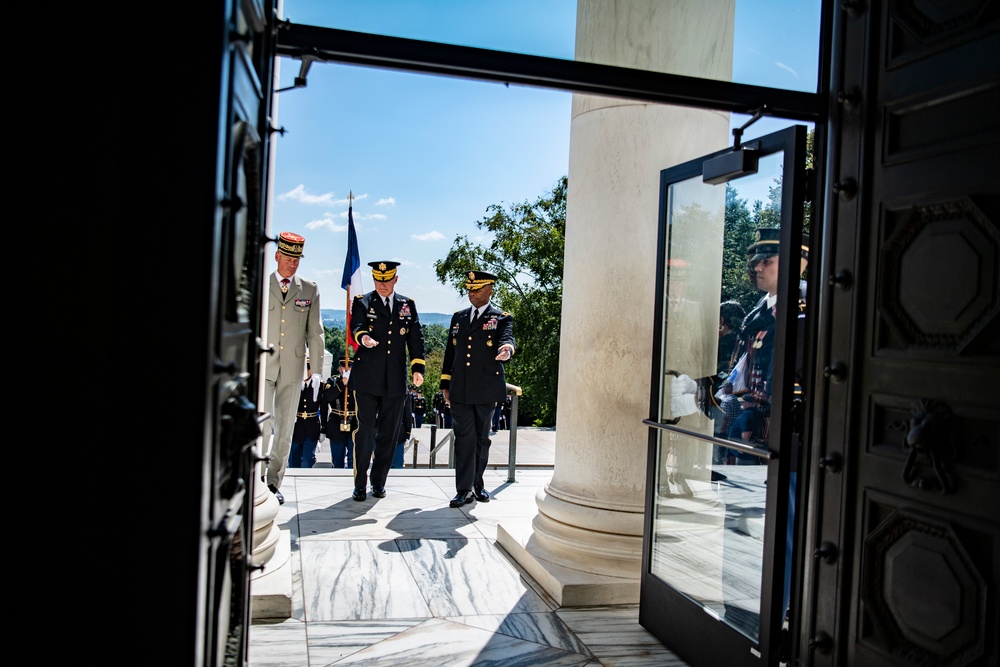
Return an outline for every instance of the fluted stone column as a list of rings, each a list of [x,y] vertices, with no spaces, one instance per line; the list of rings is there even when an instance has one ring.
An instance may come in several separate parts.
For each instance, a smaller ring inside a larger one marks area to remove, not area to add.
[[[660,170],[730,145],[729,114],[576,94],[572,106],[556,450],[552,482],[537,495],[538,513],[530,525],[511,522],[498,526],[498,541],[561,606],[638,603],[642,551],[648,428],[641,421],[648,417],[656,272]],[[579,0],[577,16],[576,60],[730,81],[735,0]]]
[[[277,520],[280,504],[264,482],[265,466],[262,461],[254,465],[253,482],[253,541],[251,553],[251,563],[255,568],[251,575],[250,589],[251,599],[251,618],[291,618],[292,585],[290,531],[280,530]],[[267,332],[267,312],[268,277],[275,269],[273,257],[269,257],[266,249],[264,271],[262,277],[262,290],[265,306],[262,310],[260,332]],[[276,143],[272,143],[269,157],[267,199],[272,198],[276,155]],[[270,450],[270,423],[268,422],[257,445],[257,451],[265,456]],[[257,395],[263,397],[266,365],[270,355],[264,354],[261,358]],[[272,89],[276,91],[280,86],[280,60],[275,60],[272,76]],[[272,227],[271,207],[267,207],[264,233],[271,238],[277,236]],[[278,118],[278,95],[274,94],[272,100],[272,118]],[[270,406],[257,406],[260,412],[270,411]]]

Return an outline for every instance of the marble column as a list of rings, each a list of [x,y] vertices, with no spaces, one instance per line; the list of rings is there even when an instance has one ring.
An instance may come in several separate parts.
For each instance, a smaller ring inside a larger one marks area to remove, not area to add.
[[[536,497],[538,512],[530,524],[511,522],[498,525],[498,542],[562,606],[638,603],[643,538],[648,428],[641,422],[649,413],[659,202],[660,170],[731,145],[729,114],[574,93],[572,107],[555,467],[551,482]],[[735,0],[579,0],[577,15],[576,60],[723,80],[731,80]]]
[[[291,618],[292,580],[290,557],[291,549],[290,530],[280,530],[277,521],[280,504],[267,487],[264,477],[266,469],[263,461],[254,465],[253,482],[253,524],[251,559],[252,570],[250,586],[252,618]],[[264,302],[261,315],[260,332],[267,332],[267,317],[268,279],[276,266],[270,248],[266,248],[261,290]],[[266,186],[268,200],[272,199],[277,145],[273,141],[269,155],[268,178]],[[270,450],[271,434],[269,421],[264,424],[262,436],[258,441],[255,454],[266,455]],[[257,397],[264,397],[266,365],[271,355],[262,354],[257,387]],[[265,234],[271,238],[276,237],[271,220],[272,207],[266,207]],[[276,91],[280,86],[280,58],[275,61],[272,77],[272,89]],[[278,94],[272,96],[272,118],[278,119]],[[259,405],[259,412],[268,412],[272,407]],[[327,367],[325,358],[323,369]]]

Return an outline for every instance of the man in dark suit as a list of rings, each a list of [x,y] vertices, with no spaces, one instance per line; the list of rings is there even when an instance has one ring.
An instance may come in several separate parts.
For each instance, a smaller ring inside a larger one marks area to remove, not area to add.
[[[354,473],[355,487],[352,497],[356,501],[365,501],[369,466],[372,495],[377,498],[385,497],[385,483],[395,450],[408,388],[407,353],[414,387],[422,386],[425,366],[423,333],[414,301],[395,292],[398,262],[380,261],[368,263],[372,268],[375,290],[355,297],[351,307],[351,335],[357,344],[351,378],[357,406],[358,430],[355,439]]]
[[[490,299],[497,276],[483,271],[469,271],[466,284],[471,307],[455,313],[451,320],[440,380],[445,400],[450,405],[455,439],[456,495],[450,502],[450,507],[460,507],[475,500],[488,503],[490,497],[484,486],[483,474],[488,463],[490,442],[488,437],[492,414],[498,402],[502,403],[506,396],[505,364],[515,352],[512,315],[492,306]]]

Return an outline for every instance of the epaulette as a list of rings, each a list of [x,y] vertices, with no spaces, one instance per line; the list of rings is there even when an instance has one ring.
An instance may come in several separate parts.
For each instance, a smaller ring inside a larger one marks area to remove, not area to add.
[[[354,296],[354,299],[359,299],[363,297],[365,295],[363,294],[359,294]]]
[[[502,316],[509,316],[510,314],[510,313],[506,311],[502,311]]]

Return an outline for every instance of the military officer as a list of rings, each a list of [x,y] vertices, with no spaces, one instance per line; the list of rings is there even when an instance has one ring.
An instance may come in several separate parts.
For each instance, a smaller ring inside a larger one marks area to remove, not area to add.
[[[285,503],[280,488],[286,470],[303,378],[305,374],[307,351],[320,361],[325,353],[324,329],[321,321],[319,288],[316,283],[302,278],[296,273],[303,255],[305,238],[288,231],[280,233],[275,258],[277,269],[269,278],[266,343],[274,352],[265,358],[263,409],[271,413],[270,424],[264,423],[262,446],[268,455],[265,479],[269,489],[280,503]]]
[[[425,367],[423,334],[415,301],[395,292],[399,262],[380,261],[368,263],[372,268],[375,290],[354,298],[351,308],[351,336],[358,345],[351,376],[351,384],[355,393],[359,426],[355,439],[354,475],[355,487],[352,497],[356,501],[364,501],[366,497],[369,463],[372,495],[377,498],[385,497],[385,483],[395,450],[408,388],[407,353],[413,386],[422,386]]]
[[[475,500],[488,503],[490,497],[484,486],[483,476],[489,457],[491,416],[498,402],[502,403],[506,397],[505,364],[515,352],[512,315],[492,306],[490,299],[497,276],[483,271],[469,271],[466,286],[471,307],[457,312],[452,317],[441,373],[440,384],[446,403],[450,405],[455,439],[456,495],[450,502],[450,507],[460,507]]]

